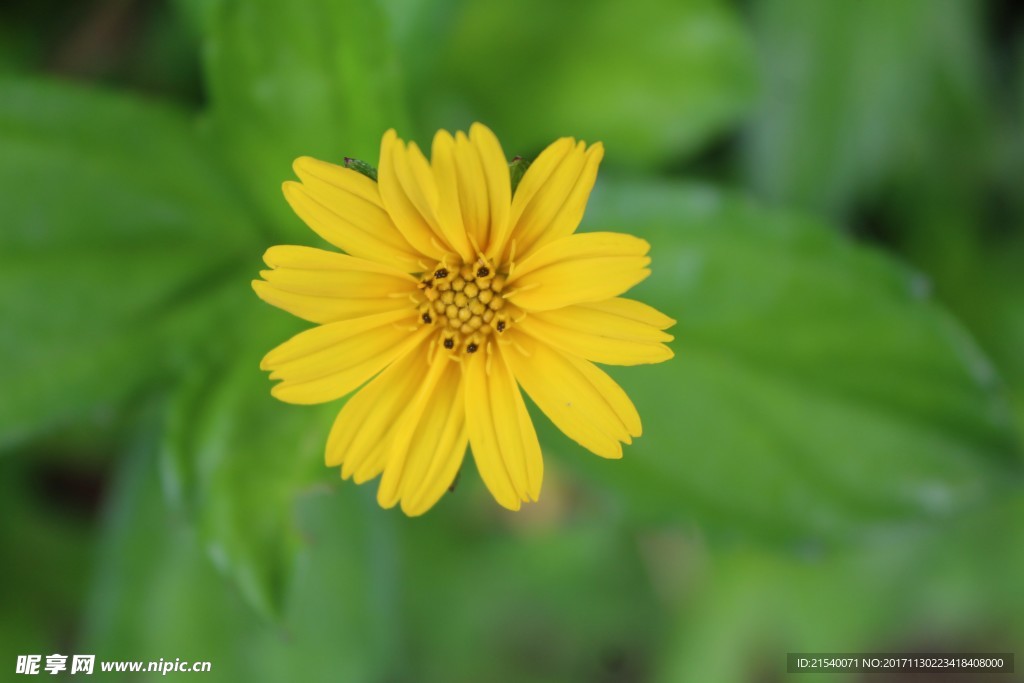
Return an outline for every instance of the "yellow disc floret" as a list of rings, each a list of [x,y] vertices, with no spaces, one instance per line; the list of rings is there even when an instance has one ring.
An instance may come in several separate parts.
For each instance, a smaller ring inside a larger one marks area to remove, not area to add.
[[[437,326],[442,347],[457,354],[475,353],[485,347],[492,335],[504,333],[511,324],[510,309],[501,294],[508,278],[481,260],[476,263],[457,266],[441,263],[420,277],[420,289],[423,300],[419,304],[420,324]]]

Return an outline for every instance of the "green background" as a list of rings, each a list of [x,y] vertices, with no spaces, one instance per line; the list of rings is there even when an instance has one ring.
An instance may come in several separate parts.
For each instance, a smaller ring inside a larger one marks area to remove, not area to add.
[[[92,653],[100,660],[208,660],[212,673],[170,675],[212,681],[495,682],[780,681],[788,652],[1024,652],[1024,15],[1017,3],[956,0],[685,0],[471,2],[455,0],[232,0],[15,2],[0,7],[0,670],[12,677],[17,654]],[[534,410],[547,466],[542,501],[514,514],[497,507],[468,465],[455,492],[418,520],[375,506],[375,485],[356,487],[322,465],[322,448],[337,405],[298,408],[273,401],[258,358],[304,324],[257,301],[249,286],[269,245],[319,243],[285,204],[279,189],[297,155],[375,160],[381,134],[390,127],[424,144],[437,128],[464,129],[476,119],[493,127],[509,155],[533,156],[561,134],[602,141],[608,150],[583,228],[629,231],[652,242],[653,275],[633,293],[677,319],[674,359],[664,365],[610,370],[636,401],[646,432],[617,462],[582,452]],[[802,681],[859,679],[804,675]]]

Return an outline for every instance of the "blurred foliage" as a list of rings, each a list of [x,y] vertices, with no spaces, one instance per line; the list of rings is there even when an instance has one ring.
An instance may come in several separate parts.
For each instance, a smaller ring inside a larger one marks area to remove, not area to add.
[[[1,640],[4,654],[93,652],[100,659],[209,659],[212,680],[493,681],[779,681],[788,650],[1006,651],[1024,642],[1024,519],[1021,448],[1024,420],[1024,193],[1024,16],[1013,2],[635,1],[482,3],[454,0],[295,1],[181,0],[170,3],[95,0],[83,3],[9,3],[0,9],[0,254],[0,350],[5,358],[0,413]],[[543,500],[515,515],[496,508],[472,468],[429,516],[413,520],[376,508],[372,488],[339,483],[320,455],[337,404],[313,409],[273,401],[257,359],[303,324],[260,304],[248,289],[263,250],[276,242],[317,243],[279,195],[294,156],[375,158],[381,133],[390,126],[426,144],[435,128],[462,129],[475,119],[492,124],[510,154],[533,155],[558,134],[604,141],[609,153],[584,228],[631,231],[651,241],[654,273],[635,293],[676,318],[676,359],[662,367],[613,369],[644,417],[645,433],[617,463],[588,457],[534,411],[547,461]]]
[[[954,164],[957,172],[973,180],[984,178],[978,173],[988,150],[992,102],[986,99],[979,26],[982,4],[947,0],[908,0],[897,3],[875,0],[853,3],[824,3],[813,0],[791,0],[787,2],[758,1],[753,6],[761,68],[761,97],[751,119],[743,155],[753,188],[774,200],[843,214],[855,203],[901,174],[914,174],[925,186],[947,178],[951,169],[935,168],[939,160]],[[947,140],[955,130],[958,139]]]
[[[383,127],[404,127],[406,120],[396,56],[388,47],[390,40],[382,8],[375,2],[335,2],[331,0],[285,3],[268,0],[212,0],[191,5],[201,32],[212,136],[250,193],[247,198],[271,220],[275,229],[293,228],[287,237],[298,242],[307,234],[280,196],[280,185],[294,159],[302,155],[336,159],[344,155],[375,160]]]
[[[274,340],[260,337],[258,348],[249,341],[232,361],[194,372],[178,393],[168,413],[163,465],[165,483],[182,510],[195,519],[199,536],[217,565],[237,576],[242,592],[267,617],[275,616],[281,607],[296,543],[291,510],[297,491],[323,480],[322,458],[323,440],[333,421],[334,406],[314,410],[324,416],[318,421],[301,406],[283,406],[265,391],[264,377],[251,371]]]
[[[617,372],[645,419],[647,434],[630,450],[636,455],[606,474],[633,496],[632,509],[648,507],[660,518],[691,506],[700,519],[784,539],[848,539],[934,515],[948,516],[987,499],[1010,472],[1020,470],[1012,421],[991,366],[963,330],[930,301],[923,278],[876,252],[857,247],[817,221],[763,208],[713,189],[647,181],[601,187],[589,207],[595,230],[629,224],[652,244],[654,275],[635,292],[677,320],[679,358],[665,366]],[[664,386],[685,387],[666,402]],[[701,458],[679,457],[699,444]]]
[[[561,134],[601,141],[618,152],[618,163],[643,167],[673,161],[692,151],[739,118],[751,101],[755,86],[750,38],[744,33],[733,8],[718,0],[697,0],[680,4],[661,0],[634,0],[626,12],[616,0],[595,0],[582,11],[578,3],[554,3],[543,0],[527,0],[515,3],[464,3],[449,15],[449,37],[443,42],[435,69],[414,91],[415,102],[425,102],[428,129],[468,124],[472,117],[490,121],[508,149],[536,151]]]
[[[6,323],[0,333],[0,352],[9,359],[4,380],[11,399],[0,404],[0,443],[49,426],[52,421],[106,400],[122,398],[126,392],[162,372],[175,373],[192,362],[191,342],[206,335],[215,313],[211,305],[224,288],[243,289],[244,266],[254,253],[253,222],[214,163],[204,153],[202,142],[182,112],[121,95],[114,96],[54,82],[7,79],[0,83],[4,95],[0,126],[4,155],[0,170],[6,220],[0,243],[5,261],[0,299]],[[191,305],[200,296],[208,305]]]
[[[1019,646],[1019,620],[1024,598],[1018,587],[1024,552],[1024,498],[1019,495],[979,514],[968,515],[943,533],[912,540],[896,533],[869,547],[834,554],[783,559],[754,549],[724,551],[706,570],[706,591],[689,599],[670,648],[663,680],[754,680],[778,670],[778,652],[793,651],[793,642],[812,652],[917,652],[994,651],[998,642],[1009,650]],[[849,674],[801,674],[812,681],[849,681]],[[996,547],[1002,560],[995,567],[989,562]]]

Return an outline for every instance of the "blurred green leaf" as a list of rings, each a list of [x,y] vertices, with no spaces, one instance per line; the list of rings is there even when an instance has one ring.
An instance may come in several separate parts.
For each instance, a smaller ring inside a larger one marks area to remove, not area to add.
[[[0,21],[0,72],[7,73],[16,73],[30,68],[39,57],[39,53],[42,52],[39,36],[21,30],[12,22]]]
[[[596,191],[585,223],[593,228],[632,229],[652,242],[653,275],[635,294],[676,318],[676,358],[662,365],[615,372],[634,399],[645,422],[645,433],[618,464],[582,459],[580,465],[627,495],[631,508],[656,516],[686,514],[711,527],[777,538],[840,538],[952,515],[985,499],[1003,483],[1021,482],[1020,451],[1012,430],[1010,412],[993,370],[963,330],[928,298],[928,281],[876,252],[854,246],[819,222],[765,209],[709,188],[648,182],[604,184]]]
[[[1002,100],[995,104],[1005,107],[994,133],[999,144],[997,164],[983,177],[970,176],[976,170],[955,157],[948,163],[938,164],[932,173],[906,176],[903,187],[907,190],[898,197],[907,220],[914,236],[905,247],[911,257],[935,275],[942,297],[970,327],[997,364],[1008,384],[1015,402],[1020,433],[1024,435],[1024,355],[1019,350],[1024,347],[1024,281],[1021,277],[1021,265],[1024,261],[1024,193],[1020,193],[1020,180],[1024,175],[1024,37],[1017,36],[1014,52],[1016,88],[1013,94],[1001,89]],[[940,179],[958,169],[961,183],[974,191],[974,201],[968,212],[954,210],[957,205],[948,199],[964,192]],[[950,129],[949,139],[960,140],[960,132]],[[974,141],[969,136],[966,145]]]
[[[80,569],[91,561],[95,534],[90,523],[88,494],[87,486],[81,485],[78,499],[68,496],[62,497],[61,483],[84,472],[81,464],[74,465],[65,458],[47,458],[43,453],[28,453],[0,459],[0,546],[3,550],[3,561],[0,570],[0,656],[11,662],[18,655],[38,651],[40,643],[56,643],[77,622],[88,577]]]
[[[778,679],[786,668],[786,652],[1011,652],[1024,636],[1024,596],[1019,589],[1019,578],[1024,568],[1024,498],[1019,495],[990,506],[936,533],[886,536],[866,548],[821,556],[782,556],[750,548],[733,549],[715,557],[678,607],[678,626],[666,649],[659,682],[702,680],[735,683],[760,679],[759,672]],[[808,681],[848,681],[850,674],[806,675]]]
[[[954,174],[961,181],[981,164],[977,157],[991,151],[982,52],[980,48],[982,4],[947,0],[865,0],[853,3],[795,0],[787,2],[757,1],[752,12],[761,69],[761,96],[742,149],[749,181],[761,195],[778,201],[840,214],[849,209],[852,202],[885,182],[893,172],[906,170],[917,179]]]
[[[197,368],[183,385],[170,409],[162,463],[168,492],[195,521],[201,541],[218,567],[237,581],[246,599],[266,617],[279,619],[293,568],[299,540],[294,514],[295,501],[319,482],[335,481],[336,472],[323,467],[323,447],[338,405],[317,407],[287,405],[269,396],[270,383],[259,369],[260,356],[288,336],[280,333],[274,341],[247,325],[232,356],[213,368]],[[259,306],[261,314],[272,315],[253,297],[252,307]],[[266,339],[259,349],[253,343]]]
[[[946,297],[978,336],[997,363],[1006,380],[1016,407],[1018,430],[1024,436],[1024,356],[1020,353],[1024,345],[1024,283],[1019,272],[1024,259],[1024,225],[1014,228],[1018,234],[1004,234],[983,245],[977,258],[966,271],[952,274],[946,284]]]
[[[583,4],[528,0],[515,3],[464,3],[459,13],[448,16],[446,30],[451,32],[434,78],[419,80],[423,88],[413,99],[426,107],[431,124],[445,128],[468,124],[470,114],[495,128],[508,154],[532,154],[562,134],[602,141],[616,153],[616,162],[647,166],[670,162],[701,147],[744,114],[754,95],[754,65],[751,47],[733,9],[719,0],[703,0],[681,3],[670,0],[638,0],[625,5],[614,0],[600,0]]]
[[[442,523],[420,524],[408,523],[402,546],[407,572],[401,577],[408,587],[407,625],[418,656],[413,663],[417,681],[436,683],[470,683],[484,679],[492,683],[638,680],[654,656],[657,636],[667,625],[629,527],[624,526],[616,509],[591,509],[576,519],[561,517],[544,518],[557,504],[531,518],[515,518],[512,513],[495,511],[493,501],[485,499],[477,510],[467,509],[462,500],[446,502]],[[448,513],[455,506],[461,519]],[[483,486],[478,479],[465,485]]]
[[[339,163],[347,156],[376,161],[381,135],[389,127],[405,127],[401,82],[390,26],[376,0],[313,0],[309,2],[214,0],[203,5],[181,3],[204,31],[206,81],[211,100],[211,122],[216,135],[255,202],[285,234],[307,234],[281,197],[280,184],[291,177],[290,165],[297,156],[308,155]]]
[[[398,634],[372,628],[385,606],[374,601],[377,578],[365,514],[370,499],[313,493],[298,501],[292,511],[304,533],[288,610],[279,624],[257,619],[240,594],[216,572],[191,530],[170,513],[162,499],[152,443],[124,460],[108,513],[80,651],[95,653],[99,659],[211,661],[213,669],[202,677],[212,681],[346,681],[385,680],[388,669],[401,664],[397,659],[380,655],[387,646],[378,639],[396,639]]]
[[[284,613],[279,622],[255,619],[239,593],[213,570],[195,534],[164,506],[150,446],[124,459],[108,512],[81,648],[101,658],[211,660],[210,680],[303,681],[414,680],[428,682],[612,680],[644,671],[653,654],[653,635],[665,626],[631,532],[615,507],[595,508],[575,519],[550,515],[555,509],[514,514],[497,508],[475,476],[437,511],[440,517],[412,519],[378,509],[371,488],[343,484],[336,493],[323,488],[296,496],[286,512],[301,535]]]
[[[0,200],[6,213],[0,240],[4,266],[0,271],[0,353],[5,357],[0,415],[0,443],[20,438],[56,420],[114,400],[188,357],[188,344],[206,331],[215,308],[210,301],[236,273],[252,237],[253,221],[239,205],[216,166],[209,159],[187,116],[168,107],[63,84],[10,80],[0,82],[0,148]]]

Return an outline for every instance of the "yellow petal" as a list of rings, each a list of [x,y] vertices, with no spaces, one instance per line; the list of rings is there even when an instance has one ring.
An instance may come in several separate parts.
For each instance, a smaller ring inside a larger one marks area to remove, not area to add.
[[[431,398],[425,405],[415,430],[411,430],[401,488],[401,508],[408,516],[418,516],[431,508],[451,485],[462,464],[468,443],[461,374],[457,363],[447,362]],[[438,358],[435,363],[443,363]]]
[[[482,248],[488,244],[490,228],[490,203],[484,169],[476,149],[465,134],[461,131],[456,134],[455,145],[455,155],[458,178],[460,202],[465,228],[473,243]]]
[[[254,290],[265,301],[311,322],[326,323],[384,312],[410,308],[409,296],[416,290],[417,282],[412,276],[389,266],[341,254],[308,247],[292,246],[277,246],[268,250],[263,259],[274,269],[261,272],[266,281],[253,281]]]
[[[278,288],[264,281],[254,280],[251,285],[259,297],[266,302],[305,320],[316,323],[328,323],[371,315],[376,313],[408,309],[410,300],[396,298],[380,299],[352,298],[320,296],[297,293]]]
[[[474,458],[482,478],[496,500],[505,507],[514,510],[519,508],[522,500],[538,500],[543,474],[543,465],[540,448],[533,426],[516,382],[497,345],[491,345],[494,352],[489,358],[480,353],[464,358],[466,410],[470,441]]]
[[[509,278],[510,289],[504,294],[520,307],[532,311],[552,310],[575,304],[604,300],[621,294],[648,276],[650,259],[646,257],[649,247],[647,241],[625,234],[606,232],[596,232],[570,235],[546,244],[514,267]]]
[[[578,157],[576,141],[572,138],[562,137],[550,144],[531,164],[522,178],[512,198],[509,219],[513,232],[512,238],[518,238],[519,231],[524,229],[522,217],[526,209],[541,195],[548,192],[548,182],[556,171],[565,163],[572,164]]]
[[[438,190],[439,200],[437,211],[439,226],[450,244],[464,262],[473,260],[474,252],[466,233],[461,206],[459,183],[454,138],[445,130],[439,130],[434,136],[431,154],[431,164]]]
[[[307,156],[303,156],[295,159],[293,163],[293,170],[303,183],[317,188],[325,186],[351,194],[382,209],[381,200],[377,186],[373,180],[361,173],[349,168]],[[395,235],[397,239],[401,235]]]
[[[326,402],[343,396],[362,384],[394,360],[404,354],[431,331],[427,326],[415,329],[415,309],[388,312],[322,325],[300,333],[268,353],[263,360],[261,368],[272,371],[271,378],[283,380],[272,389],[272,395],[286,402],[305,404]]]
[[[582,141],[570,147],[562,139],[551,145],[526,172],[513,200],[512,212],[513,220],[512,237],[516,242],[516,253],[526,256],[551,241],[572,234],[580,224],[597,175],[598,167],[603,156],[603,147],[599,142],[587,149]],[[546,158],[549,149],[552,153]]]
[[[407,147],[392,128],[382,138],[378,176],[378,183],[383,205],[399,230],[412,246],[431,260],[440,260],[446,251],[444,240],[438,232],[435,208],[438,201],[438,190],[428,164],[414,143]]]
[[[328,466],[342,465],[341,475],[345,480],[353,476],[355,483],[363,483],[380,474],[385,466],[387,449],[394,427],[421,385],[428,368],[425,355],[428,343],[422,343],[397,360],[348,400],[336,419],[329,436],[325,457]]]
[[[595,362],[616,365],[631,365],[662,362],[672,357],[674,353],[663,343],[673,340],[672,336],[662,331],[657,324],[649,324],[646,320],[656,320],[658,324],[667,321],[666,327],[673,322],[654,309],[639,302],[626,299],[612,299],[607,301],[571,306],[552,311],[537,312],[527,316],[517,324],[517,329],[541,342],[547,343],[563,351]]]
[[[291,268],[315,271],[323,271],[355,269],[369,273],[377,273],[390,276],[407,281],[415,282],[416,280],[404,271],[389,264],[353,257],[335,252],[312,247],[291,245],[279,245],[270,248],[265,252],[263,258],[265,263],[272,268]]]
[[[622,454],[620,442],[631,443],[631,436],[639,436],[641,432],[640,418],[628,396],[613,380],[590,362],[554,349],[514,330],[514,338],[522,352],[511,350],[504,354],[515,377],[530,397],[561,431],[584,447],[602,457],[619,458]]]
[[[614,315],[629,321],[652,327],[658,330],[664,330],[676,324],[675,320],[646,304],[632,299],[618,297],[603,301],[590,303],[581,305],[582,307]]]
[[[490,129],[479,123],[474,123],[470,129],[469,139],[480,159],[490,210],[488,236],[485,241],[479,241],[479,245],[492,260],[502,253],[509,233],[509,218],[511,198],[510,176],[508,163],[499,141]]]
[[[437,353],[428,367],[426,374],[395,424],[389,442],[385,466],[377,496],[379,504],[386,508],[392,507],[407,494],[416,497],[429,469],[429,460],[434,448],[442,448],[444,452],[437,452],[435,457],[454,458],[458,447],[461,412],[456,405],[453,415],[455,423],[449,430],[440,425],[438,409],[450,414],[459,398],[458,363],[451,360],[447,354]],[[447,439],[442,443],[437,440],[443,432]],[[430,431],[426,438],[417,438]],[[463,453],[466,441],[461,441]],[[421,499],[414,502],[422,503]]]
[[[294,162],[293,168],[303,182],[288,181],[283,184],[284,197],[304,222],[325,240],[354,256],[393,265],[408,271],[415,269],[420,256],[398,230],[383,207],[376,183],[354,171],[306,157],[301,157]]]

